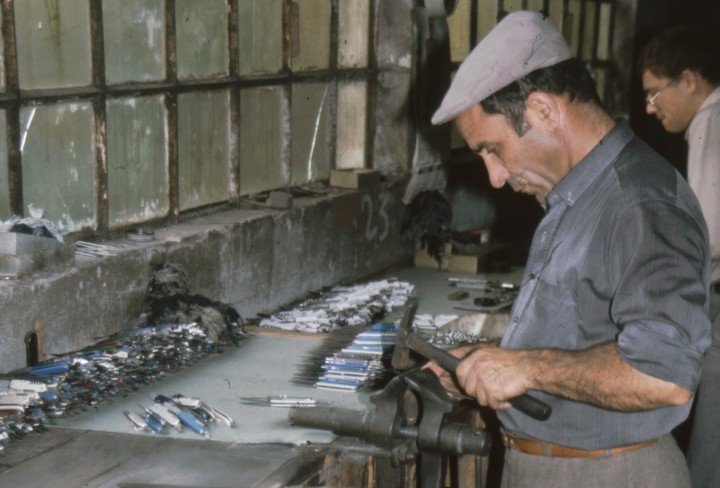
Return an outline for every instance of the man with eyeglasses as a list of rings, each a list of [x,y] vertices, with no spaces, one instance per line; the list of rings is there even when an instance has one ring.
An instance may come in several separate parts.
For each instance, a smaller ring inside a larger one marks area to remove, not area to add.
[[[708,226],[712,264],[710,303],[710,317],[712,321],[713,344],[706,354],[696,400],[694,417],[687,456],[694,488],[715,488],[720,486],[720,388],[720,53],[718,39],[709,33],[685,26],[669,29],[650,41],[641,53],[640,64],[643,87],[646,93],[646,111],[660,120],[666,131],[673,133],[684,133],[688,144],[687,165],[687,179],[698,199]]]

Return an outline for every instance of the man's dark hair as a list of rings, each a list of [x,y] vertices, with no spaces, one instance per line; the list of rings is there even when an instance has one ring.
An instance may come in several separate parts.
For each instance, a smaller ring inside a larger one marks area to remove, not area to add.
[[[651,40],[641,51],[639,67],[641,76],[646,69],[658,77],[677,79],[684,70],[688,69],[697,73],[714,86],[720,85],[720,60],[719,47],[720,38],[716,35],[707,31],[689,26],[677,26],[663,32]]]
[[[503,114],[518,134],[522,136],[529,128],[525,121],[524,114],[528,95],[536,90],[557,95],[567,94],[570,100],[602,105],[597,92],[595,83],[584,62],[574,58],[572,58],[549,67],[536,70],[507,86],[480,102],[484,111],[489,114]]]

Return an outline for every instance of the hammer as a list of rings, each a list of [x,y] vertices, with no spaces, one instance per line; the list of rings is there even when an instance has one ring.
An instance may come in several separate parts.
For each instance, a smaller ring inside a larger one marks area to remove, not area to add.
[[[461,360],[441,349],[435,347],[411,331],[413,321],[418,304],[417,300],[411,299],[408,304],[399,326],[396,337],[392,360],[392,368],[400,370],[405,369],[409,362],[409,354],[411,350],[426,358],[434,361],[447,371],[454,374]],[[550,417],[552,410],[549,405],[527,394],[523,394],[508,401],[513,407],[538,420],[544,421]]]

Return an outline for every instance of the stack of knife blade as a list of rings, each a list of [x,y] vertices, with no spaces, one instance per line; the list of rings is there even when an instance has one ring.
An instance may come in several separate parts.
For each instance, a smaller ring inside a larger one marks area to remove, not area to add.
[[[230,339],[216,343],[209,339],[203,329],[194,323],[137,327],[120,332],[84,349],[64,354],[23,369],[0,376],[0,450],[12,439],[22,437],[29,432],[45,430],[57,417],[77,414],[100,402],[124,395],[156,380],[168,373],[177,372],[214,353],[222,352],[222,347],[233,343]]]
[[[381,385],[389,378],[391,357],[396,335],[397,328],[395,324],[377,323],[370,327],[353,327],[331,333],[322,346],[312,353],[310,358],[306,358],[305,367],[295,377],[296,382],[302,384],[311,384],[317,388],[352,392],[360,390],[372,390]]]

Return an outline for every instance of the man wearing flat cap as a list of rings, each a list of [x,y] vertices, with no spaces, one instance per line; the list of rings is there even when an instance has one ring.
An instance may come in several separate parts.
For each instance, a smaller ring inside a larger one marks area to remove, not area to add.
[[[432,121],[435,125],[453,120],[470,148],[482,158],[494,188],[509,184],[514,191],[533,195],[547,212],[535,232],[521,286],[500,346],[467,346],[451,351],[462,360],[454,378],[434,364],[429,365],[449,391],[458,388],[480,404],[497,409],[506,450],[501,486],[519,488],[633,487],[674,488],[690,486],[686,462],[670,432],[687,417],[698,381],[703,355],[711,343],[708,313],[709,257],[706,225],[694,193],[674,168],[635,136],[625,122],[615,120],[603,109],[586,66],[574,57],[561,34],[549,20],[536,13],[522,11],[507,15],[474,49],[460,67]],[[550,419],[537,420],[511,406],[510,400],[526,392],[552,407]]]

